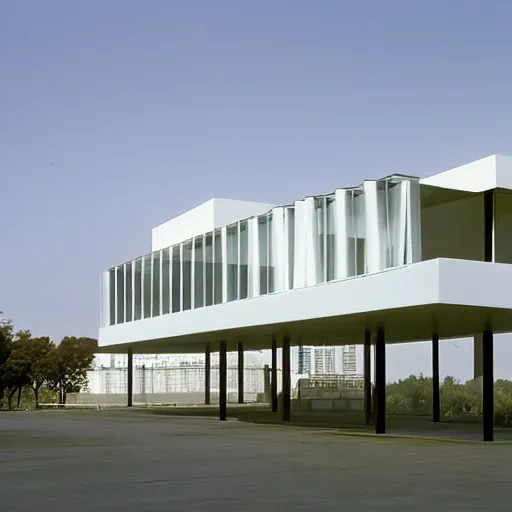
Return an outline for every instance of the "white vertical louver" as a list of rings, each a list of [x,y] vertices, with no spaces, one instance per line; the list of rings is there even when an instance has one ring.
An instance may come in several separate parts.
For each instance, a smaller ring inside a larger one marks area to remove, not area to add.
[[[316,208],[316,199],[312,197],[305,198],[304,214],[305,236],[305,257],[306,255],[305,268],[306,272],[305,279],[305,285],[310,286],[315,285],[320,283],[322,279],[320,252],[320,239],[318,229],[318,224]]]
[[[306,240],[305,217],[305,201],[297,201],[294,203],[295,209],[295,220],[294,243],[294,256],[293,279],[293,288],[301,288],[306,286]]]
[[[365,181],[363,184],[365,216],[365,246],[366,272],[371,273],[380,271],[387,267],[387,244],[385,196],[379,188],[379,181]]]
[[[273,268],[274,282],[274,291],[277,292],[284,291],[287,271],[287,255],[286,251],[287,243],[287,233],[285,227],[285,211],[284,207],[277,207],[272,209],[272,231],[270,235],[272,238],[272,251],[270,264]]]
[[[336,249],[335,268],[335,273],[336,279],[343,279],[350,276],[349,267],[350,256],[349,253],[349,235],[348,222],[351,217],[350,208],[350,196],[351,192],[343,189],[338,189],[335,193],[335,245]]]
[[[248,275],[248,297],[255,297],[260,295],[260,270],[259,247],[259,240],[258,217],[248,219]]]
[[[407,215],[407,223],[406,228],[407,238],[406,249],[407,253],[406,260],[407,264],[418,262],[422,260],[422,247],[421,224],[421,210],[420,187],[419,180],[408,180]]]

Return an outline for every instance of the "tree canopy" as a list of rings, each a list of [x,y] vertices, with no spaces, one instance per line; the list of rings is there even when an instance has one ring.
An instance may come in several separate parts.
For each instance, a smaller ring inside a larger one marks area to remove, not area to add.
[[[97,348],[97,340],[90,338],[65,337],[58,346],[53,356],[52,365],[48,377],[49,387],[59,393],[59,404],[66,404],[67,393],[79,392],[87,381],[87,372],[91,367],[95,352]]]
[[[4,405],[3,400],[7,399],[8,408],[11,409],[14,396],[18,394],[17,406],[19,407],[22,390],[29,387],[34,395],[36,409],[39,405],[40,390],[43,386],[58,393],[60,404],[65,404],[67,394],[71,392],[79,392],[87,382],[87,371],[90,370],[97,346],[97,341],[91,338],[79,337],[65,337],[58,346],[48,337],[33,337],[30,331],[18,331],[15,335],[13,326],[10,321],[2,321],[0,325],[0,408]]]

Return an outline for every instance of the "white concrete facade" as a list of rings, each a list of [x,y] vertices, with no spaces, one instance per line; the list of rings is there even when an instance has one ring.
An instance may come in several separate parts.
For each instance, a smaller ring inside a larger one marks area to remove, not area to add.
[[[423,179],[400,175],[364,182],[361,186],[338,190],[324,196],[310,197],[282,206],[236,201],[212,200],[153,230],[153,253],[110,269],[102,275],[102,309],[99,345],[104,352],[165,353],[203,352],[205,343],[227,342],[229,351],[241,340],[248,349],[269,349],[272,337],[287,335],[305,345],[361,345],[364,331],[385,325],[387,343],[427,340],[435,329],[441,338],[472,336],[491,324],[494,332],[512,332],[512,242],[509,234],[512,230],[512,158],[496,155]],[[484,192],[493,191],[492,261],[484,261]]]

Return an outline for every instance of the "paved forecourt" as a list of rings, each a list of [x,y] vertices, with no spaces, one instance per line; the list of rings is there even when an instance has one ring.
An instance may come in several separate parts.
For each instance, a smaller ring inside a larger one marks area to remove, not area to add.
[[[114,511],[273,511],[291,510],[295,511],[436,510],[456,511],[485,510],[510,510],[510,492],[512,445],[504,444],[489,445],[404,439],[354,437],[328,434],[311,429],[230,422],[223,423],[207,418],[188,418],[148,415],[137,411],[63,412],[50,411],[35,413],[0,413],[0,480],[2,488],[2,509],[10,512],[35,510]]]

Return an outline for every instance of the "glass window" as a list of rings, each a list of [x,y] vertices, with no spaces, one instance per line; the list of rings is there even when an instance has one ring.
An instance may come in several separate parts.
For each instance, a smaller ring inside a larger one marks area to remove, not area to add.
[[[109,304],[110,306],[109,311],[110,321],[110,325],[114,325],[116,322],[116,292],[117,294],[116,287],[116,272],[115,268],[109,269]]]
[[[325,242],[326,244],[325,233],[325,197],[315,199],[316,226],[319,262],[320,276],[319,274],[320,282],[324,282],[326,279],[326,267],[325,263],[326,251]]]
[[[327,281],[335,280],[335,263],[336,259],[335,248],[335,199],[331,197],[327,198],[326,207],[326,219],[327,223],[326,230],[326,267]]]
[[[125,281],[126,309],[125,314],[126,322],[132,321],[132,308],[133,304],[132,300],[133,294],[133,287],[132,266],[132,262],[128,262],[125,266]]]
[[[182,304],[182,309],[187,310],[191,309],[192,301],[192,241],[188,241],[183,244],[182,274],[183,283],[182,287],[183,291]]]
[[[223,279],[222,256],[222,243],[221,230],[216,230],[214,236],[214,304],[218,304],[222,303],[223,297]]]
[[[268,294],[268,261],[269,257],[268,250],[268,232],[267,215],[258,218],[258,234],[259,250],[260,272],[260,295]]]
[[[124,323],[124,302],[125,298],[124,283],[124,269],[123,265],[116,268],[117,276],[117,314],[116,323]]]
[[[204,270],[203,237],[201,236],[195,238],[194,243],[194,308],[199,308],[204,306]]]
[[[149,255],[144,256],[143,269],[143,317],[148,319],[151,315],[151,296],[152,298],[151,289],[152,282],[151,279],[151,269],[152,261],[151,254],[147,254]]]
[[[152,277],[153,281],[152,294],[152,316],[160,316],[160,267],[161,255],[160,251],[153,252],[153,273]]]
[[[207,233],[205,239],[205,305],[209,306],[213,304],[213,275],[214,277],[213,266],[214,262],[213,255],[213,237],[212,233]]]
[[[170,247],[162,250],[162,314],[166,314],[170,313]]]
[[[135,301],[134,320],[140,320],[142,317],[142,258],[140,257],[135,260],[135,284],[134,297]]]
[[[181,280],[180,257],[180,246],[178,245],[172,248],[172,309],[171,307],[172,312],[177,312],[181,311]]]
[[[269,214],[267,219],[268,243],[268,258],[267,262],[268,274],[267,280],[268,284],[268,293],[276,291],[275,286],[275,270],[276,268],[275,263],[276,257],[274,243],[274,237],[275,223],[272,214]]]
[[[238,224],[235,224],[227,227],[227,301],[238,300]]]
[[[248,222],[243,220],[240,224],[240,244],[239,267],[239,274],[240,278],[239,283],[239,298],[244,299],[248,297],[248,277],[249,279],[248,264],[249,259],[248,254],[249,249],[248,228]]]
[[[354,265],[355,275],[361,275],[365,274],[366,270],[365,244],[364,227],[364,196],[362,192],[354,192],[352,200],[353,214],[353,233],[354,259]]]

